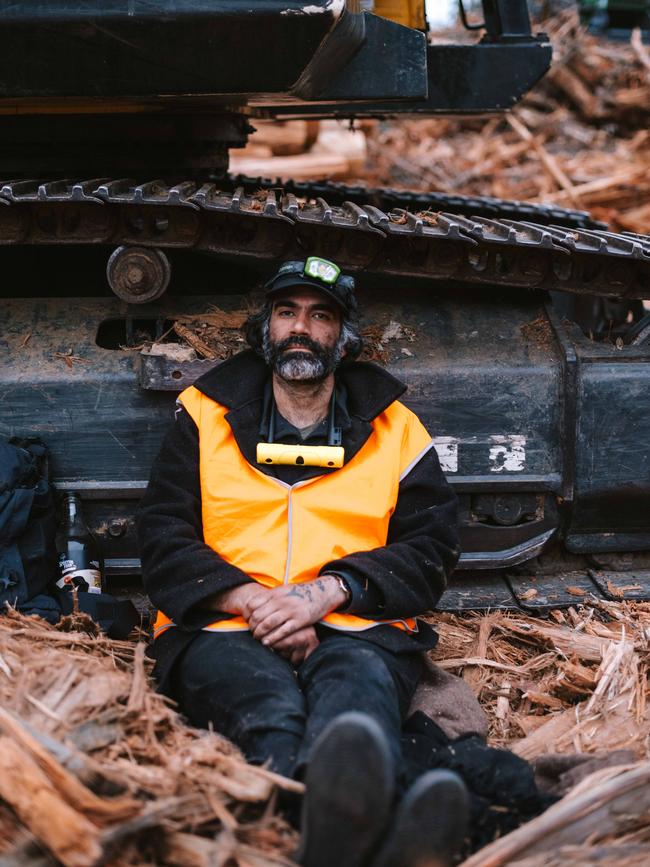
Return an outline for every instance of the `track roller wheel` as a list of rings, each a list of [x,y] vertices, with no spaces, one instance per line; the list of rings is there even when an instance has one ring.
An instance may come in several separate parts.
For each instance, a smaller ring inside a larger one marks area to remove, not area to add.
[[[171,274],[171,266],[165,254],[160,249],[132,246],[120,246],[114,250],[108,261],[106,270],[108,282],[113,292],[121,299],[132,304],[141,304],[153,301],[161,297],[167,288]]]

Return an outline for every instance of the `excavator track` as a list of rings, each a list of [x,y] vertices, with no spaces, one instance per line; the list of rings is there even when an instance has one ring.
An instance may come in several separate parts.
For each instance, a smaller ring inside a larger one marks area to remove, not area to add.
[[[493,197],[368,187],[364,185],[350,185],[338,182],[320,181],[297,181],[239,175],[227,175],[223,182],[225,188],[232,191],[241,186],[248,195],[262,189],[279,189],[303,199],[323,198],[331,204],[341,206],[347,201],[363,206],[369,204],[385,211],[392,211],[399,208],[413,212],[430,211],[451,213],[468,217],[475,216],[491,219],[504,219],[533,222],[540,225],[560,225],[567,228],[586,229],[606,229],[608,224],[592,219],[588,212],[557,207],[552,205],[500,199]]]
[[[41,244],[96,244],[191,250],[262,266],[284,258],[300,258],[309,250],[336,260],[344,269],[390,279],[417,278],[462,284],[544,289],[627,299],[650,298],[650,237],[629,233],[615,234],[601,229],[546,225],[529,220],[495,219],[427,209],[395,207],[386,211],[374,204],[345,200],[337,205],[320,196],[306,196],[275,187],[252,190],[243,183],[229,191],[211,183],[200,185],[190,180],[170,186],[159,180],[138,184],[130,180],[95,179],[91,180],[39,182],[30,180],[0,182],[0,245]]]

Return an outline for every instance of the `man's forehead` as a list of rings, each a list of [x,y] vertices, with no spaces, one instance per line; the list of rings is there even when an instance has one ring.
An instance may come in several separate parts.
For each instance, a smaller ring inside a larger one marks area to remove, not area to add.
[[[298,286],[294,287],[289,287],[285,290],[280,291],[273,299],[273,305],[280,305],[287,302],[309,306],[323,306],[338,312],[338,306],[329,295],[314,288],[307,286],[303,287]]]

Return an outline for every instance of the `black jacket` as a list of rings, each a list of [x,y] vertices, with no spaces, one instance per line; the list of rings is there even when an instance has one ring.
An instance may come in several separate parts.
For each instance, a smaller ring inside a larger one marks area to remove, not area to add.
[[[151,478],[139,512],[138,525],[145,588],[155,606],[161,609],[177,624],[154,642],[153,653],[157,660],[157,677],[164,682],[175,659],[200,628],[215,620],[215,613],[202,608],[201,602],[214,594],[253,580],[223,559],[203,541],[200,488],[198,431],[190,415],[180,408],[152,469]],[[430,449],[400,484],[397,503],[389,525],[387,545],[368,551],[361,551],[323,565],[322,571],[344,574],[355,589],[349,611],[371,618],[400,618],[425,614],[434,608],[459,557],[456,498],[441,471],[435,449]],[[249,350],[221,364],[194,383],[199,390],[230,409],[226,416],[243,456],[261,471],[280,474],[281,468],[256,465],[255,454],[263,411],[263,394],[270,373],[265,363]],[[348,417],[342,434],[346,462],[353,459],[372,432],[371,421],[406,391],[405,386],[377,365],[355,362],[341,365],[336,378],[346,392]],[[435,633],[423,623],[415,637],[387,625],[353,634],[359,638],[379,643],[397,653],[427,649],[435,644]],[[300,479],[323,474],[321,467],[300,468]],[[295,466],[285,470],[295,475],[286,481],[297,482]]]

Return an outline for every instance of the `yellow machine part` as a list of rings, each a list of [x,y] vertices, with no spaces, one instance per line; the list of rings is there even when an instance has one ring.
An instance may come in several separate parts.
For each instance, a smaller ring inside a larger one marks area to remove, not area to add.
[[[420,30],[426,30],[425,5],[425,0],[374,0],[374,13],[391,20],[399,24]]]

